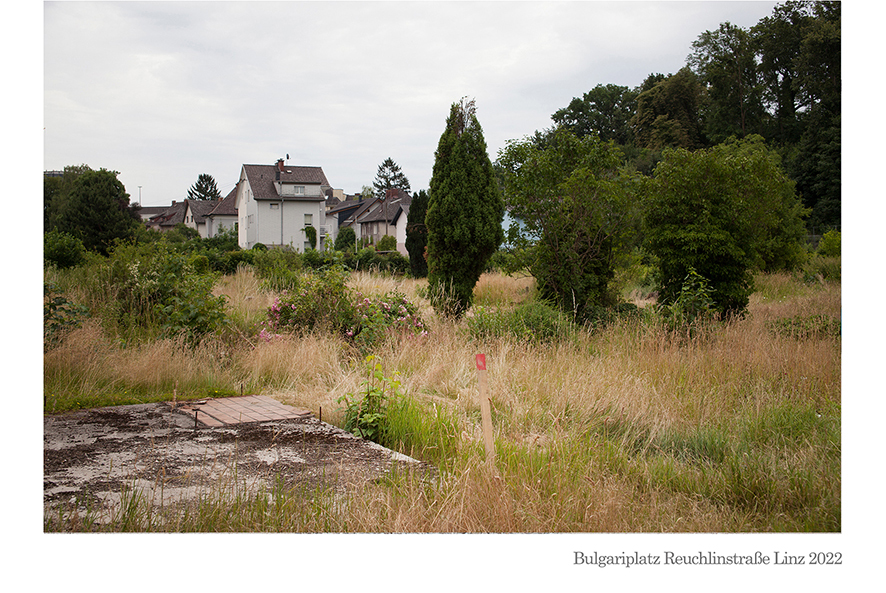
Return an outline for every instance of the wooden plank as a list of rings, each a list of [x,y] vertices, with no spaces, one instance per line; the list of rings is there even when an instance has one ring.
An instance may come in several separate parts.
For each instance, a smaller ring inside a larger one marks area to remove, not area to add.
[[[493,431],[491,416],[491,406],[487,386],[487,372],[485,354],[477,354],[476,358],[479,386],[479,394],[483,434],[487,461],[493,461],[495,457],[495,453]]]

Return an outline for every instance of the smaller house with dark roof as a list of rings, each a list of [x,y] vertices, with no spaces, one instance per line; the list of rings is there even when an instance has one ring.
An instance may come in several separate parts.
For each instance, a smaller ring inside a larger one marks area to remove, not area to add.
[[[207,216],[222,202],[219,200],[199,200],[185,199],[184,224],[188,227],[197,230],[201,238],[206,238],[212,236],[208,233],[207,224]]]
[[[336,227],[336,236],[338,230],[348,227],[353,228],[357,240],[361,240],[361,233],[362,229],[358,221],[362,215],[372,208],[379,201],[376,197],[371,197],[364,199],[359,193],[352,196],[345,196],[345,200],[339,202],[327,210],[327,220]]]
[[[302,253],[310,246],[305,230],[309,225],[317,230],[317,249],[322,249],[327,237],[333,240],[326,223],[326,207],[327,191],[332,189],[321,167],[289,166],[280,158],[275,165],[243,164],[237,188],[236,206],[238,215],[238,241],[241,248],[250,249],[259,242],[267,246],[289,246]]]
[[[227,196],[219,202],[214,202],[216,205],[213,210],[205,216],[206,222],[206,236],[210,238],[215,236],[226,229],[236,228],[238,223],[238,215],[236,203],[237,197],[237,186],[235,186]]]
[[[355,218],[360,228],[360,237],[367,239],[373,244],[377,244],[386,234],[395,237],[397,241],[397,250],[404,255],[409,256],[405,246],[407,217],[412,198],[406,191],[399,189],[386,189],[385,200],[374,200],[371,205]]]

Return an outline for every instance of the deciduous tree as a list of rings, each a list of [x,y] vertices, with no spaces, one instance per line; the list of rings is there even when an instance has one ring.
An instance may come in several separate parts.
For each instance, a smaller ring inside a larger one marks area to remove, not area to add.
[[[667,147],[679,147],[691,150],[702,147],[705,142],[702,132],[700,110],[703,89],[696,76],[687,66],[676,73],[654,83],[649,89],[642,92],[637,99],[637,111],[631,121],[631,125],[636,142],[639,147],[655,150]]]
[[[122,183],[117,178],[118,173],[102,169],[98,171],[88,171],[79,175],[74,182],[69,196],[63,210],[59,226],[61,230],[81,240],[87,249],[105,254],[115,239],[124,239],[132,235],[139,219],[136,208],[129,205],[129,196]]]
[[[530,140],[511,143],[500,152],[498,162],[504,172],[505,200],[510,213],[523,222],[526,235],[536,240],[534,247],[522,252],[529,255],[527,263],[543,298],[554,302],[580,320],[588,318],[599,308],[616,304],[618,298],[610,289],[616,255],[626,250],[635,238],[641,215],[637,195],[639,180],[622,168],[622,154],[614,144],[601,142],[594,134],[578,139],[571,132],[560,130],[554,134],[543,149]]]
[[[648,182],[646,210],[646,233],[649,251],[658,257],[661,275],[659,303],[672,304],[679,294],[684,280],[692,268],[710,283],[717,310],[724,315],[743,313],[752,291],[752,270],[788,267],[796,262],[802,250],[803,228],[802,217],[805,213],[796,195],[794,182],[785,175],[774,152],[766,147],[761,136],[753,136],[693,152],[683,149],[665,150],[664,159],[656,168],[653,179]]]

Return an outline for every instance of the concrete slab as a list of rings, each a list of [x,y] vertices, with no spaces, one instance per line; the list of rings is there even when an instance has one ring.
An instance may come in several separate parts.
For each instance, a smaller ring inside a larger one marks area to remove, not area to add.
[[[359,438],[313,417],[308,411],[286,406],[266,396],[250,396],[197,402],[161,403],[91,409],[44,417],[44,515],[90,511],[109,521],[118,510],[122,490],[138,489],[157,506],[186,503],[233,479],[239,486],[256,490],[283,482],[286,487],[327,487],[339,490],[354,482],[379,478],[394,468],[431,469],[414,459]]]

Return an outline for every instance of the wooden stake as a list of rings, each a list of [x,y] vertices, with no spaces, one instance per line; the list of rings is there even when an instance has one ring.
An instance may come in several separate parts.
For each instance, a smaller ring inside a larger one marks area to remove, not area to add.
[[[485,354],[476,354],[476,362],[479,384],[479,394],[484,441],[487,461],[491,461],[495,459],[495,454],[490,400],[487,394],[487,371],[486,367]]]

